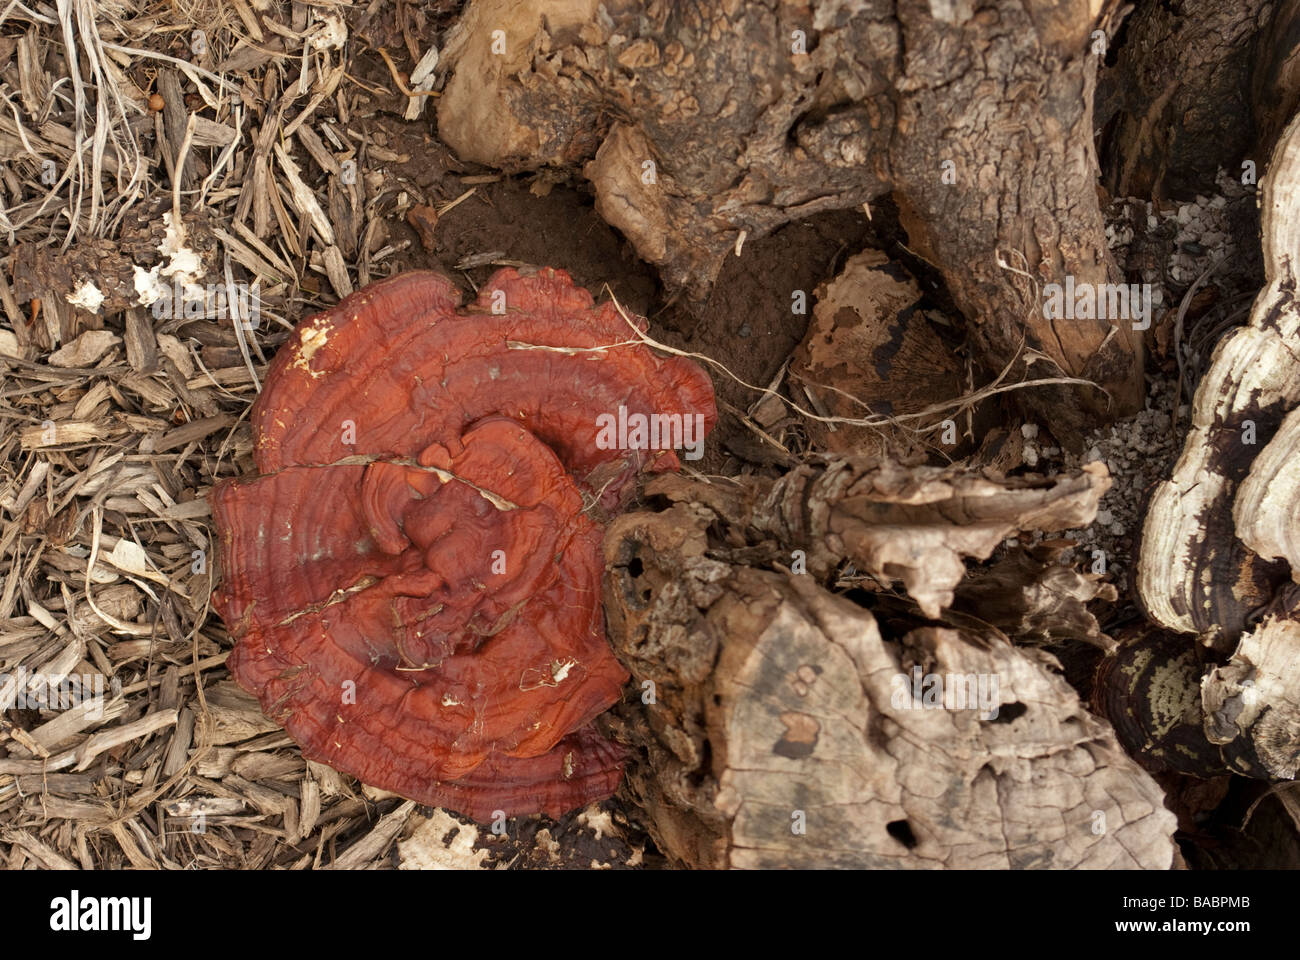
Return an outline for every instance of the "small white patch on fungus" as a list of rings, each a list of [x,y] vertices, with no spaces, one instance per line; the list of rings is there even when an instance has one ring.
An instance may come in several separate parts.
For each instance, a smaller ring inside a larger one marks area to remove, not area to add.
[[[309,365],[316,352],[327,342],[329,333],[334,327],[327,320],[318,325],[313,325],[302,327],[299,333],[300,339],[300,348],[297,357],[291,366],[305,370],[314,378],[324,377],[324,371],[313,371]]]
[[[557,660],[552,663],[551,668],[552,677],[556,684],[563,681],[567,677],[571,670],[578,662],[574,659],[570,658],[562,661]]]

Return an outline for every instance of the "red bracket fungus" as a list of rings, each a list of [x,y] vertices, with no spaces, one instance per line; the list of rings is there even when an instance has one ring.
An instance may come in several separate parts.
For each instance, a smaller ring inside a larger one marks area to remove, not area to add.
[[[302,746],[304,754],[381,788],[482,820],[540,812],[554,816],[614,792],[622,773],[623,751],[596,731],[591,721],[616,701],[629,675],[606,645],[601,598],[603,528],[589,516],[592,506],[618,507],[639,469],[672,470],[680,466],[673,450],[606,450],[597,422],[603,413],[700,415],[706,432],[716,421],[712,385],[703,370],[685,358],[659,358],[637,340],[628,322],[611,302],[599,306],[562,271],[546,268],[527,276],[509,268],[494,274],[467,310],[447,278],[432,272],[409,272],[372,285],[302,323],[276,356],[252,413],[258,476],[219,483],[211,495],[224,579],[213,601],[237,642],[227,664],[233,675]]]

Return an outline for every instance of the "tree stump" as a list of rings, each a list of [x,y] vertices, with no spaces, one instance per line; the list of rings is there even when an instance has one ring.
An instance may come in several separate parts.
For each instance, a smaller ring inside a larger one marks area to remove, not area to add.
[[[1040,293],[1049,282],[1104,283],[1120,279],[1106,246],[1094,179],[1091,101],[1098,58],[1089,45],[1095,6],[1082,0],[1001,3],[975,11],[974,4],[746,4],[717,0],[687,5],[636,2],[472,0],[443,54],[452,72],[438,110],[439,133],[463,158],[510,170],[580,167],[595,191],[597,208],[674,287],[702,306],[725,258],[749,239],[815,213],[893,199],[915,255],[938,270],[968,320],[978,359],[992,372],[1012,365],[1015,379],[1085,378],[1103,387],[1049,385],[1021,393],[1021,400],[1073,438],[1089,415],[1103,418],[1138,409],[1141,392],[1142,341],[1131,325],[1094,317],[1049,318]]]
[[[664,510],[622,515],[607,531],[605,600],[611,641],[643,696],[614,714],[615,735],[638,751],[625,788],[645,816],[658,847],[679,862],[698,867],[1169,867],[1175,859],[1173,814],[1163,808],[1160,788],[1122,750],[1108,726],[1090,714],[1044,652],[1012,645],[997,627],[952,613],[933,620],[914,606],[885,617],[823,587],[817,572],[850,560],[877,572],[879,589],[898,576],[924,609],[949,595],[942,555],[976,554],[1008,524],[1054,528],[1095,510],[1103,478],[1073,476],[1045,490],[975,485],[958,471],[908,471],[895,464],[837,460],[774,482],[700,483],[665,476],[646,491],[672,503]],[[912,549],[926,560],[913,569],[877,551],[887,529],[892,552]]]

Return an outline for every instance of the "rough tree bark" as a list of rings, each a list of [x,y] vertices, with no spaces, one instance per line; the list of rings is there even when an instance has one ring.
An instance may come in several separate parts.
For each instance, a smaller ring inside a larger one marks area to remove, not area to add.
[[[1300,4],[1293,0],[1188,0],[1177,4],[1142,4],[1123,26],[1124,42],[1118,46],[1113,67],[1104,71],[1097,92],[1096,125],[1102,133],[1102,180],[1113,196],[1150,198],[1156,201],[1212,193],[1218,168],[1240,176],[1242,161],[1251,160],[1259,167],[1272,151],[1277,137],[1300,101],[1300,60],[1294,54],[1300,43]]]
[[[438,109],[439,134],[465,158],[516,171],[551,165],[583,170],[595,189],[598,209],[674,287],[703,303],[725,257],[749,238],[822,210],[852,207],[892,194],[913,250],[936,267],[971,325],[977,354],[995,372],[1014,361],[1014,378],[1069,375],[1090,378],[1110,395],[1085,387],[1041,387],[1021,394],[1071,443],[1086,417],[1134,410],[1141,399],[1141,340],[1128,323],[1099,319],[1048,320],[1039,289],[1049,282],[1103,283],[1119,279],[1106,248],[1096,191],[1091,106],[1097,60],[1090,36],[1101,24],[1097,0],[1003,0],[977,9],[973,2],[837,0],[801,4],[707,0],[692,3],[574,0],[559,3],[472,0],[448,42],[443,58],[452,71]]]

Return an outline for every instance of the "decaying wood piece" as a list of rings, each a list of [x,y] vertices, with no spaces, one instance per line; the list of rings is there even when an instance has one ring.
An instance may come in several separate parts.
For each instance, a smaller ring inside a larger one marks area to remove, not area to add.
[[[1116,52],[1114,66],[1103,71],[1098,83],[1097,125],[1110,130],[1103,162],[1104,181],[1113,196],[1163,199],[1211,192],[1219,167],[1236,172],[1254,137],[1250,84],[1257,33],[1271,21],[1275,5],[1264,0],[1190,0],[1177,4],[1139,4],[1125,25],[1125,39]]]
[[[1097,618],[1086,606],[1096,600],[1115,602],[1119,591],[1099,574],[1082,572],[1055,561],[1063,551],[1062,547],[1046,548],[1040,547],[1032,551],[1020,550],[987,567],[974,570],[956,587],[954,609],[996,624],[1015,642],[1040,643],[1078,640],[1109,651],[1115,644],[1103,633]]]
[[[1249,323],[1231,332],[1216,347],[1210,367],[1195,392],[1190,433],[1171,477],[1154,491],[1145,517],[1136,582],[1141,600],[1152,618],[1169,629],[1201,635],[1204,642],[1224,652],[1230,651],[1252,614],[1271,600],[1276,589],[1289,578],[1287,564],[1267,560],[1241,539],[1245,530],[1266,553],[1287,535],[1264,538],[1256,526],[1287,520],[1275,510],[1265,511],[1265,488],[1274,476],[1283,485],[1289,471],[1277,474],[1287,451],[1267,450],[1288,412],[1300,405],[1300,306],[1294,301],[1300,262],[1300,122],[1293,122],[1282,136],[1262,185],[1261,223],[1266,285],[1255,300]],[[1245,486],[1246,498],[1238,510],[1233,505],[1258,456],[1260,472],[1255,481]],[[1282,444],[1296,434],[1284,432]]]
[[[597,209],[675,289],[702,305],[726,257],[743,249],[743,241],[820,211],[857,207],[892,194],[912,248],[941,271],[958,306],[973,323],[973,341],[985,365],[996,371],[1018,358],[1015,377],[1082,376],[1109,390],[1041,388],[1021,398],[1051,415],[1068,439],[1087,409],[1103,417],[1136,408],[1141,398],[1141,341],[1129,322],[1091,316],[1051,319],[1042,306],[1041,287],[1049,283],[1104,284],[1119,277],[1105,243],[1094,183],[1091,95],[1098,56],[1089,51],[1097,5],[1086,0],[998,2],[976,11],[973,5],[814,2],[805,6],[708,0],[698,3],[472,0],[447,42],[443,62],[451,72],[438,108],[439,133],[463,158],[514,171],[554,165],[582,171],[595,188]]]
[[[607,533],[605,600],[612,643],[642,691],[641,702],[623,707],[613,717],[617,737],[639,751],[643,762],[631,764],[626,788],[646,816],[658,847],[678,862],[703,867],[1171,867],[1175,815],[1164,809],[1160,788],[1121,750],[1108,726],[1087,711],[1044,651],[1013,646],[992,632],[929,624],[887,638],[872,612],[819,586],[816,575],[757,569],[753,532],[732,514],[745,500],[718,494],[718,486],[676,480],[669,509],[620,516]],[[957,510],[930,520],[959,527],[971,517]],[[865,522],[873,510],[869,497],[852,502]],[[894,527],[893,535],[902,543],[917,530]]]
[[[1107,469],[1099,462],[1088,463],[1079,473],[1047,479],[1033,476],[993,480],[974,470],[922,466],[909,468],[887,458],[845,457],[795,467],[775,482],[751,481],[744,489],[748,504],[732,517],[775,549],[784,550],[781,562],[790,567],[792,550],[805,552],[807,571],[823,578],[846,561],[886,586],[898,580],[926,616],[934,617],[953,602],[953,590],[966,574],[965,558],[987,559],[999,543],[1021,529],[1060,530],[1091,524],[1099,501],[1111,484]],[[675,497],[698,495],[682,482],[665,476],[650,483],[646,491]],[[710,494],[715,501],[726,494]]]

